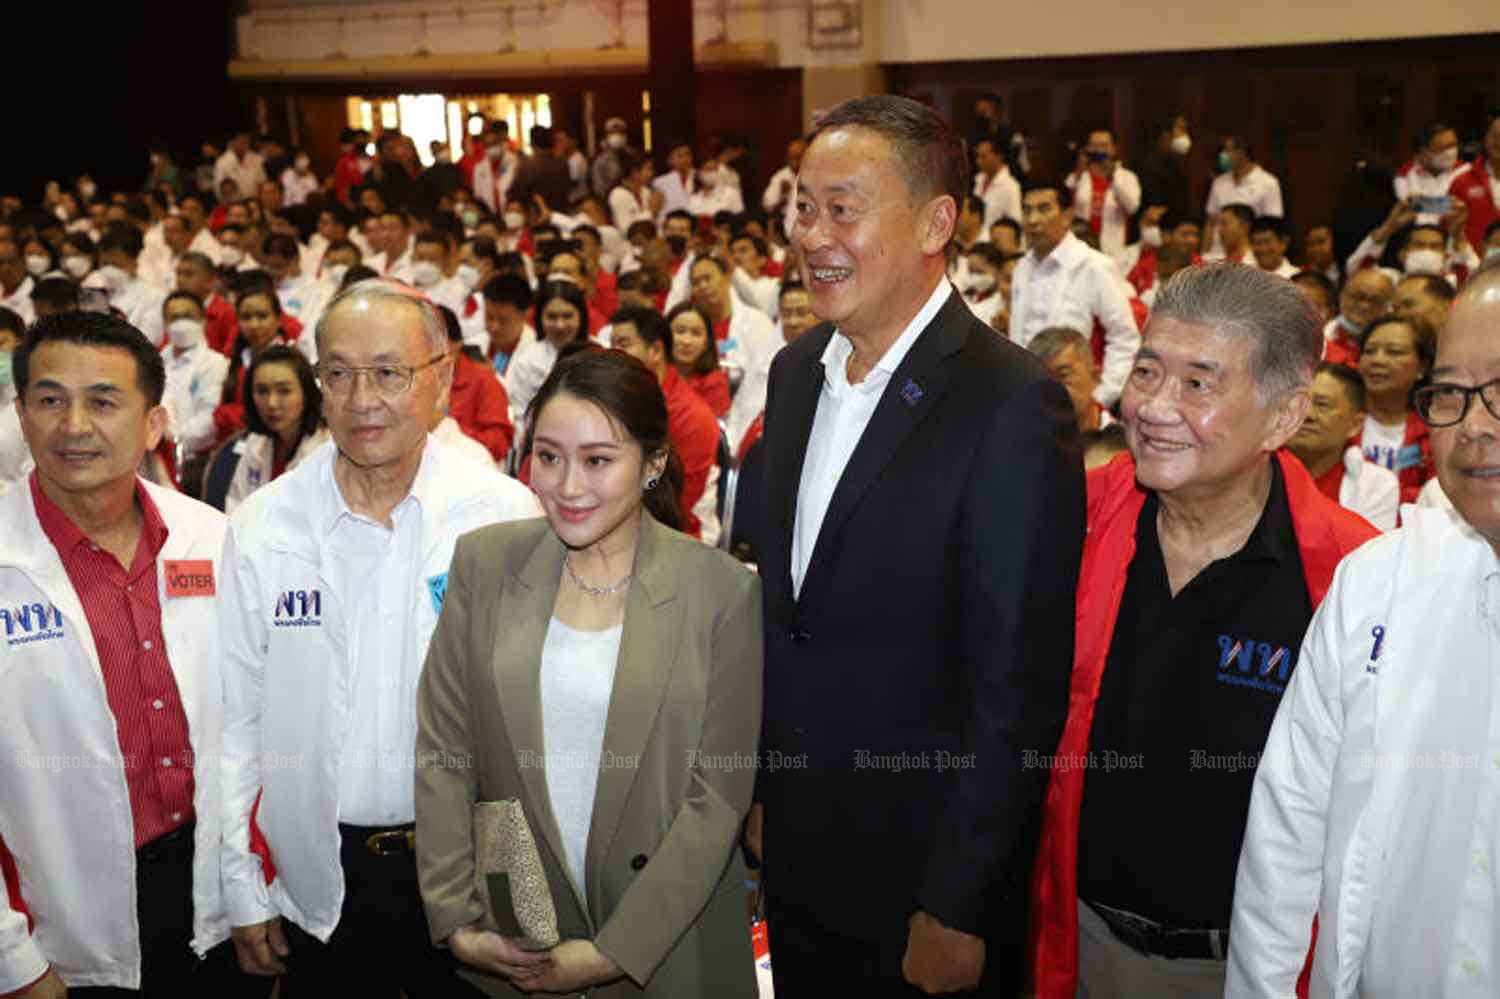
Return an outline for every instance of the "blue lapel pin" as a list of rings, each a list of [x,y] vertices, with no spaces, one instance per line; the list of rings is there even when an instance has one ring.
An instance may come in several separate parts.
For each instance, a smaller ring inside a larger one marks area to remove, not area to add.
[[[908,378],[900,390],[901,397],[906,404],[911,407],[915,407],[923,397],[923,391],[919,385],[913,379]]]

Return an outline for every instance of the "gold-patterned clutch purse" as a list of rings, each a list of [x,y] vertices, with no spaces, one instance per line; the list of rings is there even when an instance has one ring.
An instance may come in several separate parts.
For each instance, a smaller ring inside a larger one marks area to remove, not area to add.
[[[550,949],[560,942],[555,908],[538,850],[519,799],[475,803],[473,810],[476,890],[485,903],[484,927],[507,937],[520,938],[523,948],[538,950]]]

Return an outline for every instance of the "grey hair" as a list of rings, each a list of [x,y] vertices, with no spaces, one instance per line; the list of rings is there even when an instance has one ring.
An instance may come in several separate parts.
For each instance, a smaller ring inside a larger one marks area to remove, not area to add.
[[[448,352],[447,324],[435,304],[418,290],[395,279],[376,277],[358,281],[342,289],[329,301],[317,323],[314,337],[320,357],[323,353],[323,335],[328,322],[338,309],[347,302],[396,302],[415,309],[420,318],[424,335],[433,355]]]
[[[1222,263],[1185,267],[1168,280],[1157,295],[1150,318],[1170,318],[1181,322],[1208,326],[1220,336],[1253,340],[1250,365],[1258,402],[1262,405],[1311,384],[1324,344],[1321,327],[1310,298],[1293,283],[1250,265]]]
[[[1078,330],[1065,327],[1048,327],[1035,335],[1027,345],[1027,349],[1040,360],[1046,361],[1059,355],[1070,347],[1079,347],[1092,358],[1091,348],[1088,339]]]

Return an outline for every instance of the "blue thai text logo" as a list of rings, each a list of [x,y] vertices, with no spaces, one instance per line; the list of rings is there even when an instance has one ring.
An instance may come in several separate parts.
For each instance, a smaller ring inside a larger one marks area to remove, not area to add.
[[[319,590],[299,590],[282,591],[277,596],[273,618],[273,624],[277,627],[321,627],[321,595]]]
[[[1284,691],[1294,664],[1295,654],[1290,648],[1252,639],[1240,639],[1220,634],[1217,639],[1219,650],[1216,679],[1221,682],[1278,694]]]
[[[15,646],[63,638],[64,634],[61,612],[51,603],[34,602],[13,607],[0,607],[0,624],[8,646]]]

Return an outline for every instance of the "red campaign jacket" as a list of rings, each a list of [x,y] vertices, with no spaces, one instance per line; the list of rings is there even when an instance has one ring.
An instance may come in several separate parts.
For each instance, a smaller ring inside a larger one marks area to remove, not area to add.
[[[1127,454],[1087,474],[1088,526],[1080,572],[1076,618],[1075,656],[1067,719],[1057,756],[1087,754],[1094,712],[1131,561],[1135,553],[1135,527],[1147,493],[1136,485],[1134,460]],[[1074,999],[1077,982],[1077,850],[1085,768],[1053,768],[1044,801],[1041,837],[1032,886],[1031,965],[1038,999]],[[1325,498],[1299,460],[1282,450],[1277,455],[1311,602],[1315,609],[1328,590],[1337,564],[1347,553],[1379,533],[1363,519]]]
[[[1435,473],[1435,463],[1431,445],[1429,428],[1413,410],[1408,415],[1406,429],[1401,448],[1396,455],[1396,469],[1400,490],[1400,500],[1402,504],[1415,503],[1422,487]],[[1352,442],[1357,446],[1362,446],[1362,431]]]
[[[496,461],[503,464],[511,447],[515,428],[510,418],[507,393],[492,367],[460,353],[455,366],[450,393],[449,412],[464,434],[482,444]]]
[[[1491,223],[1500,219],[1500,206],[1495,203],[1485,158],[1482,154],[1472,163],[1472,168],[1454,179],[1449,188],[1450,196],[1466,204],[1468,209],[1466,235],[1475,252],[1484,257],[1484,232]]]

